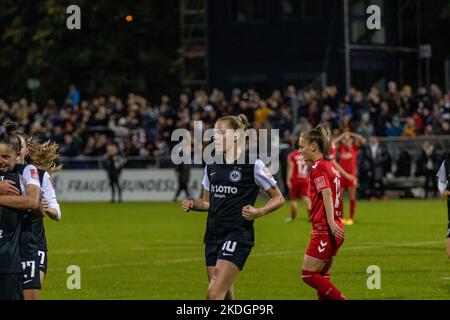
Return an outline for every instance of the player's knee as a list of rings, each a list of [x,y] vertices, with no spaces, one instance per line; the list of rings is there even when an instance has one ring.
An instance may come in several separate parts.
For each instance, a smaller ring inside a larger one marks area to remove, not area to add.
[[[450,248],[447,248],[447,255],[450,260]]]
[[[215,288],[208,288],[207,295],[207,299],[210,300],[223,300],[226,293],[224,295],[224,293],[220,291]]]
[[[303,282],[309,285],[310,285],[312,278],[313,277],[315,273],[310,271],[305,270],[301,270],[301,278]]]

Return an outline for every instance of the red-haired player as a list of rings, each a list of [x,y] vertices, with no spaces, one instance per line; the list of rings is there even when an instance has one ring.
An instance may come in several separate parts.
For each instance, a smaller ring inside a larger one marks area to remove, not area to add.
[[[341,220],[341,210],[342,206],[340,192],[340,174],[331,161],[327,160],[329,145],[326,129],[320,126],[312,130],[300,138],[300,149],[304,157],[305,161],[313,163],[310,176],[310,195],[312,203],[310,215],[313,229],[311,239],[304,257],[302,268],[302,280],[316,290],[320,300],[346,300],[342,294],[333,284],[330,280],[329,270],[338,251],[344,240],[345,234]]]
[[[305,203],[306,208],[308,215],[309,220],[309,214],[311,207],[311,203],[309,195],[309,170],[308,166],[305,161],[302,154],[299,150],[295,150],[289,154],[288,159],[287,176],[286,181],[290,196],[291,204],[290,206],[291,210],[291,217],[287,219],[288,222],[296,220],[297,214],[297,198],[301,197]],[[299,139],[298,144],[301,143]]]
[[[357,164],[359,147],[365,144],[365,139],[359,134],[349,132],[345,132],[333,141],[338,146],[337,150],[339,154],[339,163],[343,170],[344,170],[353,177],[357,177]],[[342,177],[341,182],[341,187],[343,191],[348,190],[349,194],[350,208],[350,216],[348,219],[344,218],[343,223],[347,225],[351,225],[354,223],[354,219],[356,208],[356,200],[357,178],[353,179],[349,179],[345,177]]]

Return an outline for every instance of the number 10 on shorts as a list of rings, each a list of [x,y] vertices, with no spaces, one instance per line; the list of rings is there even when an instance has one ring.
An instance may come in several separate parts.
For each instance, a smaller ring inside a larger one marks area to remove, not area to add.
[[[236,248],[237,242],[233,242],[229,240],[230,241],[227,241],[223,244],[222,251],[226,251],[230,253],[232,253],[234,252]]]

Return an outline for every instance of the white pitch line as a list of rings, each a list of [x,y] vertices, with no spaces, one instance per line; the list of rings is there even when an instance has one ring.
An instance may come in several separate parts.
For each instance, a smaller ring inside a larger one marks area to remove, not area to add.
[[[115,263],[92,265],[82,266],[82,269],[114,268],[123,267],[132,267],[152,265],[156,265],[160,266],[162,265],[183,263],[192,262],[203,261],[205,257],[196,257],[194,258],[188,258],[174,259],[154,261],[148,261],[124,263],[120,263],[114,264]],[[405,243],[399,244],[389,243],[385,243],[381,245],[375,246],[359,246],[343,247],[342,250],[346,251],[351,250],[372,249],[376,249],[394,247],[408,247],[421,246],[433,244],[439,244],[444,242],[442,241],[426,241],[428,242]],[[262,253],[255,253],[250,256],[254,257],[275,256],[289,255],[294,254],[301,254],[305,252],[305,250],[293,250],[289,251],[278,251]],[[51,269],[50,267],[49,271],[52,272],[61,271],[65,271],[65,269]]]

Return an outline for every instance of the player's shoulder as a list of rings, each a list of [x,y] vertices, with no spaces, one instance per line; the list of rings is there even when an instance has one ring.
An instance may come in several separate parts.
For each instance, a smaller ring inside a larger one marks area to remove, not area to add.
[[[328,170],[333,166],[331,161],[327,159],[321,159],[313,164],[311,167],[311,172],[326,171]]]
[[[301,153],[297,150],[294,150],[290,152],[289,155],[291,157],[293,157]]]

